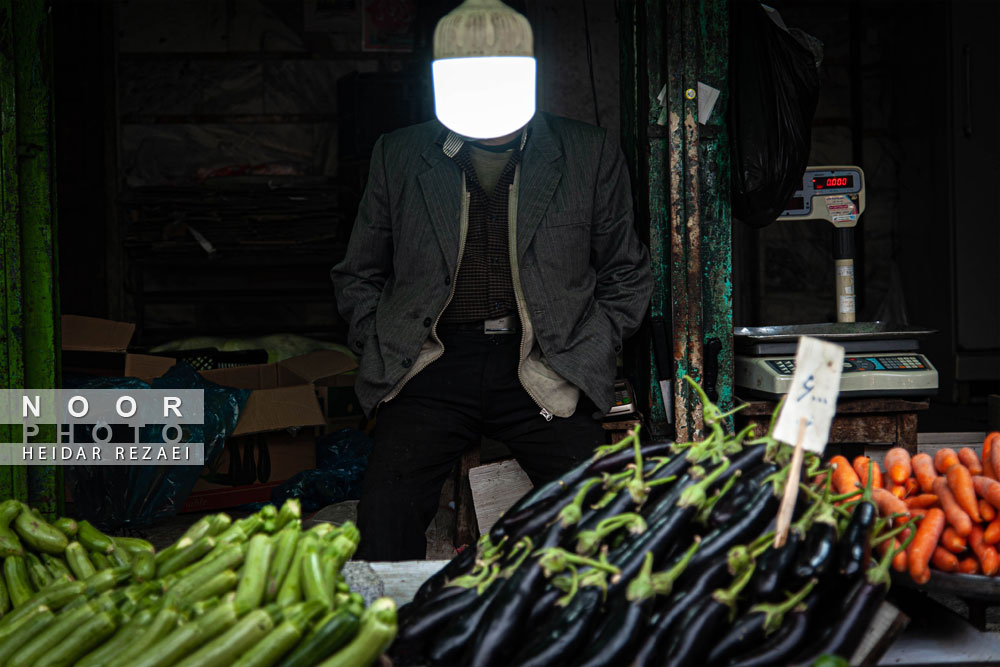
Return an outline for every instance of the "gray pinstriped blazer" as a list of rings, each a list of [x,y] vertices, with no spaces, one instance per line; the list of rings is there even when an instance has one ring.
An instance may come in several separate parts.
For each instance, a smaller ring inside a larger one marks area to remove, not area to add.
[[[522,324],[526,317],[535,358],[590,397],[602,412],[611,405],[617,353],[623,340],[639,328],[653,288],[648,253],[634,231],[629,180],[622,154],[608,143],[605,129],[538,112],[530,123],[516,191],[511,194],[517,207],[512,271],[518,276],[523,297]],[[410,376],[436,342],[436,323],[451,294],[463,228],[463,177],[459,166],[441,150],[446,131],[436,120],[383,135],[374,146],[367,187],[361,202],[345,258],[331,270],[340,312],[349,323],[349,343],[360,355],[356,392],[368,415]],[[559,404],[557,396],[536,395],[544,415],[547,401]]]

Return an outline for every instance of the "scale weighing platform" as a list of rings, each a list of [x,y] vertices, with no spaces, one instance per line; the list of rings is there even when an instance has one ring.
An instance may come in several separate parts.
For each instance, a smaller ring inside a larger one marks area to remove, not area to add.
[[[756,398],[778,399],[789,391],[795,369],[795,355],[799,336],[810,336],[837,343],[846,349],[841,382],[840,396],[847,398],[886,396],[929,396],[937,393],[938,373],[929,360],[919,352],[918,339],[935,332],[916,328],[894,327],[882,322],[863,322],[736,328],[735,333],[735,384],[743,393]]]

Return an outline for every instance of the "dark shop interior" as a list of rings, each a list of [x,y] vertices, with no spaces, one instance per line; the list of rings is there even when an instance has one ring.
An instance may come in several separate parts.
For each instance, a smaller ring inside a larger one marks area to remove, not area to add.
[[[0,0],[0,486],[0,665],[164,665],[980,665],[1000,657],[1000,446],[1000,2],[987,0]],[[177,392],[197,398],[196,418],[146,411]],[[27,422],[31,396],[51,389],[55,411]],[[73,413],[72,391],[108,413]],[[120,396],[140,405],[138,418],[122,414]]]

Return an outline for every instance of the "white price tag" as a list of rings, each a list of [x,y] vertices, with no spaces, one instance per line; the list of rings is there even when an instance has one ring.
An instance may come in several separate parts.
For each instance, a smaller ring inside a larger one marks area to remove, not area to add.
[[[807,450],[822,454],[828,441],[831,424],[835,413],[843,366],[844,350],[838,345],[807,337],[800,337],[796,355],[796,368],[791,386],[775,428],[774,438],[794,445],[798,436],[800,420],[804,418],[807,422],[802,446]]]

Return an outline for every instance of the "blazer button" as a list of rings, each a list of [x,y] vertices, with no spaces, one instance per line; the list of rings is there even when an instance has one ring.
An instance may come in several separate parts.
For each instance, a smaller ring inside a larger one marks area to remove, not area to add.
[[[407,358],[405,358],[401,363],[404,368],[409,368],[412,364],[412,363],[411,359]]]
[[[451,277],[450,275],[445,277],[444,283],[446,286],[451,284]]]
[[[623,347],[619,344],[617,345],[615,345],[614,350],[617,354],[617,352],[621,352],[622,348]]]
[[[424,319],[423,324],[426,327],[430,327],[432,323],[432,319],[428,317]]]
[[[355,344],[358,349],[363,349],[364,345],[364,341],[360,339],[359,339],[355,341]]]

